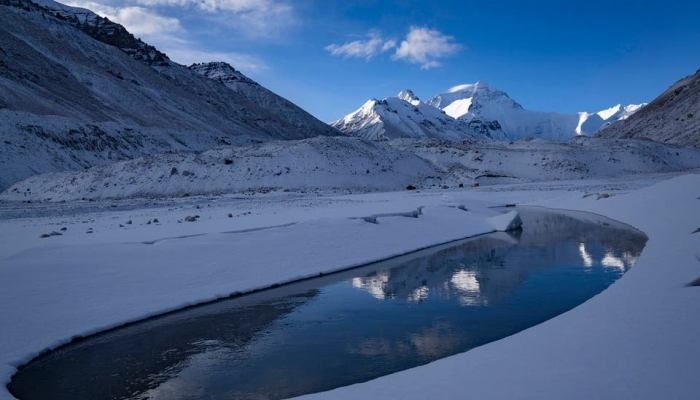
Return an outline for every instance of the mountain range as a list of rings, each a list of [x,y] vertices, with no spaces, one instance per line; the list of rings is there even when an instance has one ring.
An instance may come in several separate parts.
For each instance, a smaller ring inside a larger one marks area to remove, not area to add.
[[[528,137],[555,140],[566,140],[578,135],[592,136],[599,130],[614,122],[628,117],[642,108],[644,104],[624,106],[619,105],[596,113],[581,112],[574,114],[563,114],[529,110],[525,109],[504,92],[482,81],[472,84],[466,84],[453,87],[448,92],[436,95],[425,102],[420,101],[410,90],[404,90],[396,97],[391,97],[381,100],[371,99],[356,111],[330,124],[348,134],[374,140],[402,138],[439,138],[443,139],[472,138],[517,140]]]

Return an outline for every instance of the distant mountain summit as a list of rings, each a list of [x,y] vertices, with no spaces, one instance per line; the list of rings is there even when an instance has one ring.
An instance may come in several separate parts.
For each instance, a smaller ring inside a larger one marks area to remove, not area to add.
[[[466,116],[471,118],[475,117],[477,112],[486,108],[491,114],[497,108],[506,113],[515,110],[522,110],[522,106],[513,100],[504,92],[482,81],[479,81],[474,84],[465,84],[456,86],[452,88],[446,93],[436,95],[427,101],[428,104],[440,109],[454,118],[458,118]]]
[[[505,139],[505,135],[497,122],[475,120],[458,120],[448,115],[444,111],[422,102],[414,95],[412,91],[407,89],[399,93],[398,97],[390,97],[382,100],[372,99],[368,101],[356,111],[339,120],[332,122],[331,126],[351,135],[373,140],[384,140],[400,138],[426,139],[431,138],[453,139],[476,138]]]
[[[423,103],[410,91],[402,91],[397,98],[390,98],[383,100],[394,105],[391,110],[397,110],[407,105],[398,106],[397,99],[408,103],[420,111],[422,135],[417,134],[412,122],[416,122],[416,114],[395,112],[393,116],[377,118],[382,112],[368,113],[366,106],[340,120],[333,122],[333,126],[349,134],[375,139],[383,128],[382,135],[389,138],[408,137],[425,137],[451,139],[470,137],[475,138],[516,140],[527,137],[562,140],[581,135],[591,136],[601,128],[621,118],[626,118],[644,105],[618,106],[596,113],[588,113],[564,114],[527,110],[504,92],[483,81],[472,84],[464,84],[453,87],[448,92],[436,95]],[[443,113],[438,114],[422,106],[429,106]],[[436,118],[440,122],[436,124],[429,116]],[[431,124],[421,121],[430,120]]]
[[[624,120],[644,107],[647,103],[643,103],[643,104],[623,106],[620,103],[608,109],[600,111],[596,114],[606,121],[613,121]]]
[[[621,118],[616,122],[597,133],[597,137],[614,138],[633,138],[648,139],[664,143],[700,148],[700,70],[694,74],[680,80],[641,110],[625,118]]]
[[[398,94],[398,98],[405,101],[417,106],[420,102],[420,99],[409,89],[405,89]]]
[[[288,101],[274,94],[224,63],[202,64],[188,68],[171,61],[164,53],[134,37],[124,27],[85,9],[66,6],[49,0],[0,0],[0,165],[3,169],[0,179],[0,190],[12,183],[38,173],[79,169],[154,153],[185,151],[203,151],[221,145],[258,143],[263,141],[296,139],[342,134]]]

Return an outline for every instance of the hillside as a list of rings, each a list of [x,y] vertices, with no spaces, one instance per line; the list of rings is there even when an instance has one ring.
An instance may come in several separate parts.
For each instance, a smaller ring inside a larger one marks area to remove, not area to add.
[[[48,0],[41,0],[42,5],[23,0],[0,0],[0,144],[0,165],[4,171],[0,178],[0,189],[36,173],[79,169],[157,152],[176,151],[200,151],[227,144],[247,144],[272,140],[300,139],[322,135],[337,135],[341,133],[259,85],[251,86],[245,96],[218,80],[211,79],[170,60],[163,53],[135,38],[121,26],[84,9],[68,7]],[[256,100],[256,91],[270,103],[270,108]],[[272,107],[282,103],[286,106],[280,111]]]
[[[649,139],[659,142],[694,147],[700,147],[700,70],[693,75],[681,79],[658,97],[637,113],[598,132],[597,136],[608,138],[626,138]]]

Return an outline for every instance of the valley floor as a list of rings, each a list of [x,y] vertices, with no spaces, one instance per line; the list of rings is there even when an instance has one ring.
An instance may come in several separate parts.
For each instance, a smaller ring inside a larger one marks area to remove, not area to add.
[[[149,316],[236,293],[371,262],[429,246],[506,227],[509,221],[487,207],[515,203],[595,212],[629,224],[646,233],[651,238],[634,268],[606,291],[567,313],[510,337],[434,363],[361,384],[311,396],[327,398],[695,398],[700,349],[696,344],[700,328],[700,287],[688,285],[700,277],[700,233],[691,233],[700,227],[700,174],[644,176],[632,179],[564,181],[445,190],[392,192],[350,195],[274,193],[247,196],[197,197],[166,200],[64,203],[0,203],[0,355],[0,381],[7,383],[18,367],[45,350],[85,335]],[[12,398],[2,385],[0,399]]]

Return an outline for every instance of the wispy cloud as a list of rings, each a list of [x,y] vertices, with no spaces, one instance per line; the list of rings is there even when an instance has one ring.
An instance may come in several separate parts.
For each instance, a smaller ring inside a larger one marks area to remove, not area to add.
[[[378,31],[372,31],[367,34],[368,38],[367,40],[358,40],[340,45],[336,44],[332,44],[325,47],[325,50],[336,56],[342,56],[348,58],[364,58],[368,60],[377,55],[388,51],[396,47],[396,41],[392,39],[384,39]]]
[[[146,7],[167,7],[190,8],[209,14],[210,18],[235,30],[241,35],[248,38],[267,38],[279,35],[288,28],[297,24],[298,20],[295,10],[290,0],[129,0]]]
[[[229,31],[234,31],[239,40],[247,40],[274,39],[283,37],[287,31],[300,23],[300,19],[294,6],[292,0],[65,0],[66,4],[90,9],[122,24],[136,35],[140,26],[144,30],[149,28],[153,31],[171,30],[173,24],[181,24],[177,19],[163,16],[160,12],[179,12],[198,13],[200,19],[208,20],[212,24],[224,27]]]
[[[71,6],[86,8],[126,27],[129,32],[137,36],[144,35],[167,35],[184,31],[178,19],[174,18],[161,16],[154,11],[138,6],[128,6],[122,7],[109,5],[88,0],[70,0],[65,3]]]
[[[377,31],[369,31],[367,40],[357,40],[340,45],[334,43],[323,48],[334,56],[341,56],[347,58],[364,58],[368,60],[390,50],[395,50],[391,58],[395,60],[400,60],[420,65],[422,69],[430,69],[441,65],[438,60],[462,50],[462,44],[456,43],[454,37],[445,35],[437,30],[422,27],[412,26],[405,38],[398,46],[396,40],[383,38]]]
[[[128,31],[167,54],[169,58],[176,62],[186,65],[198,62],[223,61],[228,63],[247,74],[255,75],[270,68],[256,56],[234,52],[207,51],[203,45],[195,42],[190,34],[182,25],[179,19],[160,15],[155,9],[148,8],[160,2],[174,5],[195,3],[189,0],[138,0],[141,5],[133,5],[119,6],[115,0],[104,0],[99,3],[92,0],[68,0],[66,4],[77,7],[87,8],[124,26]],[[237,10],[251,10],[260,5],[258,1],[242,1],[228,0],[228,7]],[[226,0],[216,0],[223,4]],[[248,7],[245,3],[251,3]]]
[[[427,69],[440,66],[438,59],[451,55],[459,51],[462,47],[460,44],[456,43],[454,37],[445,35],[436,30],[420,27],[412,26],[405,40],[402,41],[392,58],[396,60],[404,60],[410,63],[421,65],[421,69]]]

